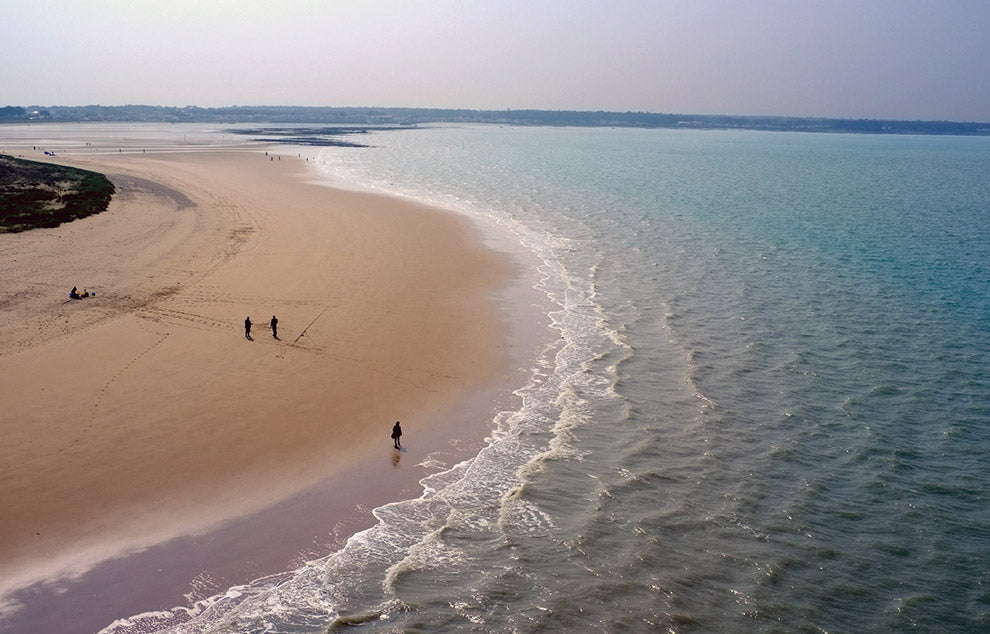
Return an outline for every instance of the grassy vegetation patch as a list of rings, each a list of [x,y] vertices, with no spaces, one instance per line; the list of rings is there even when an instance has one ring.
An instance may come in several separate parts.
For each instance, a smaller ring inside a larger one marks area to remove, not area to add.
[[[102,174],[74,168],[20,159],[0,154],[0,233],[17,232],[40,227],[57,227],[62,223],[105,211],[115,191],[114,185]]]

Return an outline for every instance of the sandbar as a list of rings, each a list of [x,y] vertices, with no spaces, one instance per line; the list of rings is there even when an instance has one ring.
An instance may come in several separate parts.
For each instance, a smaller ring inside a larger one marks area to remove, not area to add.
[[[341,487],[329,509],[346,528],[350,511],[411,493],[424,470],[416,464],[444,445],[468,394],[486,391],[509,372],[504,341],[506,324],[494,298],[514,274],[510,258],[485,246],[466,218],[394,198],[313,184],[303,160],[248,150],[58,156],[57,161],[107,174],[119,189],[106,212],[50,229],[0,236],[0,438],[0,595],[85,575],[101,564],[177,539],[206,534],[236,519],[297,499],[322,482]],[[408,445],[420,443],[417,453],[393,461],[389,433],[394,422],[402,419]],[[73,285],[94,295],[82,300],[68,299]],[[0,601],[0,618],[20,606]],[[268,327],[273,315],[278,317],[278,337]],[[181,573],[170,583],[188,586]],[[246,337],[245,317],[254,323]]]

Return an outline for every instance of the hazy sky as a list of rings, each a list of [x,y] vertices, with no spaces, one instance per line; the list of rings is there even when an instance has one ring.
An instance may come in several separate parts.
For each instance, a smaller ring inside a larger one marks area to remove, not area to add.
[[[559,0],[158,0],[0,0],[0,105],[83,105],[87,104],[396,106],[492,109],[564,109],[990,121],[990,0]]]

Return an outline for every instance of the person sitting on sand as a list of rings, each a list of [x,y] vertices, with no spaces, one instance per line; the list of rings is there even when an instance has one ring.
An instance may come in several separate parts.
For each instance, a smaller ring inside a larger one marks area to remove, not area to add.
[[[72,299],[80,299],[80,297],[77,291],[77,287],[74,286],[70,292],[68,296]]]
[[[401,448],[400,440],[402,433],[400,422],[396,421],[395,425],[394,425],[392,430],[391,437],[394,442],[394,447],[398,449]]]

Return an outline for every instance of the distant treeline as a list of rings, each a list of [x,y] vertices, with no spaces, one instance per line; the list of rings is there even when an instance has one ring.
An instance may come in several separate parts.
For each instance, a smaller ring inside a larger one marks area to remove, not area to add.
[[[728,129],[887,134],[975,135],[990,135],[990,123],[970,122],[816,118],[764,116],[672,114],[639,112],[444,109],[410,108],[262,106],[236,106],[219,108],[146,106],[142,105],[108,106],[91,105],[87,106],[0,106],[0,122],[36,121],[155,122],[253,123],[331,124],[350,125],[413,125],[448,122],[554,126]]]

